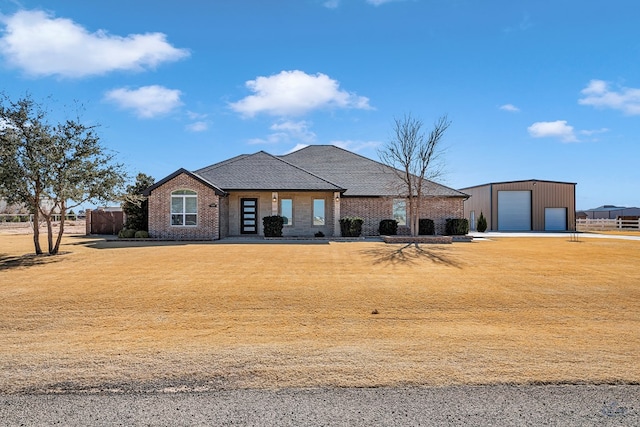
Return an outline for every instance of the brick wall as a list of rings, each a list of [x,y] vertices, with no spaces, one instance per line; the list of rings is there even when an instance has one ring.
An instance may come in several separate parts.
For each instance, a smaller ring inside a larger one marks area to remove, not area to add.
[[[149,197],[149,231],[150,237],[166,239],[185,240],[214,240],[221,238],[219,219],[219,214],[221,207],[221,198],[215,194],[214,190],[189,176],[185,174],[181,174],[152,191]],[[171,226],[170,219],[171,193],[177,190],[189,190],[197,192],[198,211],[197,226],[193,227]]]
[[[363,235],[368,236],[379,235],[379,224],[382,219],[393,219],[392,213],[394,197],[342,197],[341,202],[341,217],[354,216],[360,217],[364,219],[363,230]],[[464,218],[464,198],[431,197],[423,199],[421,204],[420,217],[432,219],[434,222],[436,234],[444,234],[446,219],[451,218]],[[398,234],[405,235],[410,233],[409,226],[398,226]]]
[[[220,197],[215,194],[214,190],[185,174],[181,174],[154,190],[149,197],[149,232],[151,237],[158,238],[182,240],[213,240],[235,235],[239,235],[239,198],[244,197],[256,197],[259,201],[259,235],[262,235],[262,217],[272,214],[272,192],[237,193],[227,197]],[[321,231],[327,236],[333,236],[333,193],[295,193],[279,192],[278,199],[292,198],[294,206],[294,225],[283,230],[284,236],[312,236],[317,231]],[[342,197],[340,203],[340,217],[355,216],[364,218],[363,236],[377,236],[380,220],[392,218],[393,197]],[[422,203],[421,218],[429,218],[433,220],[437,234],[444,234],[446,218],[463,218],[464,214],[463,198],[425,198]],[[170,226],[170,217],[171,193],[177,190],[192,190],[198,194],[198,225],[194,227]],[[326,220],[325,226],[312,227],[312,202],[314,198],[325,198]],[[400,226],[397,234],[409,234],[409,226]]]

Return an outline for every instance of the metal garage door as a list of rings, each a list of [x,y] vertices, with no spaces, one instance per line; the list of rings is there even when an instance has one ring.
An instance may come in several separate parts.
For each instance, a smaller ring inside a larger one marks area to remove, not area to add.
[[[567,208],[545,208],[545,230],[550,231],[567,231]]]
[[[531,191],[498,191],[498,230],[505,231],[531,231]]]

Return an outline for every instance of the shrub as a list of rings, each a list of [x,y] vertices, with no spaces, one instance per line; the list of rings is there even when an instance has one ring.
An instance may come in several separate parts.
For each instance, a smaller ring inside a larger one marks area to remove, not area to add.
[[[277,215],[272,216],[268,216],[263,218],[263,222],[264,232],[265,237],[282,237],[282,232],[284,224],[284,217]]]
[[[315,233],[314,236],[318,238],[325,237],[324,233],[321,231],[319,231]]]
[[[136,233],[136,230],[130,229],[125,229],[127,228],[123,229],[118,233],[118,237],[121,238],[134,238]]]
[[[358,217],[345,217],[340,219],[341,236],[346,237],[359,237],[362,231],[362,227],[364,220]]]
[[[430,219],[419,219],[419,235],[435,235],[435,228],[434,221]]]
[[[394,219],[385,219],[380,221],[379,228],[379,234],[384,236],[385,235],[396,235],[397,233],[398,222]]]
[[[466,235],[469,230],[469,226],[467,218],[455,218],[453,219],[447,219],[446,222],[445,229],[447,235]]]
[[[486,218],[483,216],[483,212],[481,210],[481,213],[477,221],[477,228],[476,226],[477,231],[481,232],[485,232],[487,228],[488,227]]]
[[[140,231],[136,231],[134,235],[135,238],[149,238],[149,234],[148,232],[143,230],[138,230]]]

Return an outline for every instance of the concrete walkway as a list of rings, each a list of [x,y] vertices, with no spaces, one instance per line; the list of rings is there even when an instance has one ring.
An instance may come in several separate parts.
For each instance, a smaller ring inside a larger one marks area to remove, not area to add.
[[[471,232],[468,234],[478,240],[483,239],[508,238],[518,237],[541,238],[551,238],[584,239],[612,239],[633,240],[640,241],[640,235],[629,235],[605,234],[582,232],[487,232],[483,233],[477,232]]]

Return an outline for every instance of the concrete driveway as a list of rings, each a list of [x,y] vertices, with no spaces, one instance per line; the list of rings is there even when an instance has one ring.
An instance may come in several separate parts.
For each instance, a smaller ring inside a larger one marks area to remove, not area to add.
[[[469,235],[478,240],[483,239],[508,238],[521,237],[552,238],[583,239],[611,239],[634,240],[640,241],[640,235],[636,236],[632,235],[612,235],[595,233],[575,232],[492,232],[470,232]]]

